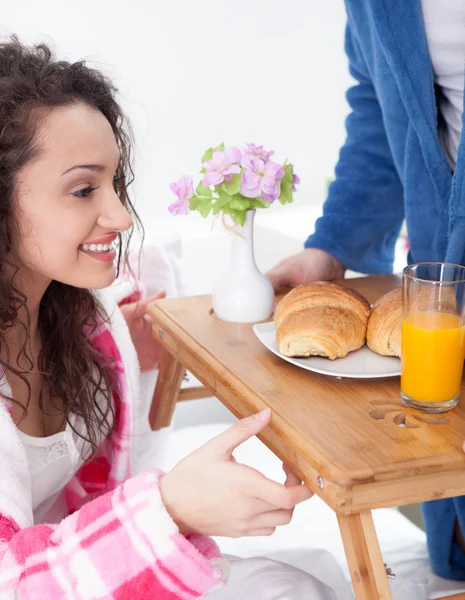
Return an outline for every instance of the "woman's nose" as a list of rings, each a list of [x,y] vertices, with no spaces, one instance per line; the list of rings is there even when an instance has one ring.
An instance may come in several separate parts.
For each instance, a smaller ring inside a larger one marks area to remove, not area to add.
[[[123,232],[131,228],[133,224],[133,220],[129,213],[122,203],[116,193],[113,193],[113,198],[106,204],[105,209],[99,216],[98,223],[102,228],[116,231]]]

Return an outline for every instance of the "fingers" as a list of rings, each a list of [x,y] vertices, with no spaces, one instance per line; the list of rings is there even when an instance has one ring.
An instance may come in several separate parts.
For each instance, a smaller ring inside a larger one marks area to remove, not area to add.
[[[230,456],[234,449],[247,440],[257,434],[269,424],[271,417],[271,410],[267,408],[256,414],[238,421],[231,427],[221,434],[212,439],[203,446],[203,450],[216,455],[226,456]]]
[[[299,483],[298,485],[294,485],[284,488],[289,491],[290,497],[290,502],[291,506],[295,506],[309,499],[314,495],[312,491],[306,486]]]
[[[138,318],[144,316],[146,312],[148,304],[157,300],[162,299],[166,297],[166,291],[162,290],[158,292],[153,296],[140,300],[136,303],[133,303],[134,308],[134,312],[133,314],[134,318]]]
[[[261,536],[270,536],[274,533],[275,533],[276,528],[272,527],[268,528],[262,528],[252,529],[249,531],[247,531],[246,536],[254,537]]]
[[[271,535],[277,527],[287,525],[291,522],[294,510],[292,509],[279,509],[275,510],[271,510],[261,511],[243,521],[237,530],[237,536],[252,536]]]
[[[269,511],[259,515],[254,519],[252,524],[246,531],[244,535],[249,536],[267,536],[271,535],[275,532],[277,527],[289,525],[293,516],[293,509],[287,510],[280,509],[282,510]]]
[[[268,501],[273,503],[276,507],[285,508],[292,508],[298,504],[312,497],[313,493],[310,489],[300,483],[296,485],[285,486],[278,483],[268,498]]]
[[[160,290],[153,296],[149,299],[149,302],[156,301],[154,300],[162,299],[166,298],[166,291],[164,290]]]
[[[285,263],[280,263],[272,268],[266,275],[272,286],[275,292],[282,288],[289,286],[289,280],[288,271]]]
[[[243,467],[248,469],[247,477],[249,493],[256,498],[269,504],[277,509],[292,509],[298,504],[312,497],[313,492],[292,475],[288,485],[283,485],[269,479],[257,471],[248,467]]]
[[[299,285],[319,280],[327,280],[344,276],[344,269],[340,262],[334,257],[328,253],[317,248],[308,248],[293,256],[288,257],[273,267],[267,274],[267,276],[276,292],[281,288],[289,287],[293,288]]]
[[[152,296],[143,300],[139,301],[137,305],[137,311],[140,313],[144,314],[147,308],[148,304],[160,299],[164,299],[166,296],[166,292],[165,290],[161,290]]]
[[[277,510],[276,506],[266,500],[255,498],[253,498],[249,505],[250,507],[251,514],[257,515],[271,511]]]
[[[283,465],[283,469],[286,475],[286,479],[284,483],[285,488],[286,487],[291,487],[299,485],[302,485],[302,481],[285,465]]]
[[[307,283],[314,280],[313,271],[313,265],[305,263],[300,254],[285,260],[274,267],[266,274],[273,287],[274,290],[277,291],[283,288],[293,288],[305,283]]]
[[[293,514],[293,509],[279,509],[276,510],[265,512],[259,515],[253,519],[253,528],[259,529],[274,528],[287,525],[291,522]]]

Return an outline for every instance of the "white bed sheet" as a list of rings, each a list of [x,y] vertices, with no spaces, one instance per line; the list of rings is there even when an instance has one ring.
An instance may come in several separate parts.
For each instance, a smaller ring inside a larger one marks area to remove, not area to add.
[[[244,558],[260,556],[278,560],[295,566],[316,576],[336,591],[337,600],[353,600],[353,595],[349,585],[349,575],[335,514],[317,496],[296,508],[293,521],[289,526],[279,528],[272,537],[234,539],[222,538],[216,539],[225,554]],[[465,584],[446,581],[434,575],[429,567],[424,533],[395,509],[380,509],[373,513],[384,560],[397,576],[391,583],[394,600],[422,600],[465,591]],[[219,423],[182,428],[172,432],[168,437],[161,432],[167,445],[162,455],[158,454],[157,466],[168,470],[182,458],[209,439],[223,431],[229,424]],[[280,461],[255,437],[242,445],[235,453],[236,460],[256,468],[269,477],[282,482],[284,478]],[[140,468],[153,466],[153,454],[146,451]]]

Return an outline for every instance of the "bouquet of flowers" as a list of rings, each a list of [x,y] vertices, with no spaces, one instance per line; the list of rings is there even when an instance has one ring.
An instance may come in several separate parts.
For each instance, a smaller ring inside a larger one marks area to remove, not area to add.
[[[284,205],[293,201],[293,194],[301,180],[293,171],[293,165],[286,162],[280,164],[272,160],[274,152],[265,150],[261,147],[249,142],[244,150],[234,147],[226,147],[222,144],[208,149],[203,155],[201,173],[195,191],[193,176],[184,176],[170,186],[177,198],[168,208],[172,214],[186,214],[191,210],[197,210],[205,219],[211,212],[215,215],[222,213],[231,216],[235,222],[243,227],[248,209],[267,208],[277,200]]]

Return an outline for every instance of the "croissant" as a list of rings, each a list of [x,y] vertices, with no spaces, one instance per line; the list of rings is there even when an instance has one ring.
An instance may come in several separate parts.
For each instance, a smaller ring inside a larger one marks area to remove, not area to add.
[[[379,354],[389,356],[395,356],[400,357],[401,353],[402,306],[402,289],[398,288],[389,292],[376,301],[372,308],[371,314],[368,321],[367,334],[367,344],[370,349]]]
[[[297,287],[286,295],[277,306],[274,319],[277,332],[277,340],[280,353],[286,356],[323,356],[331,359],[342,358],[352,351],[360,348],[365,343],[366,329],[371,306],[361,294],[334,284],[325,282],[317,282]]]
[[[343,307],[356,313],[362,321],[366,324],[370,313],[370,306],[366,299],[357,291],[340,286],[330,282],[316,282],[309,284],[305,284],[297,287],[290,291],[277,305],[274,316],[274,322],[277,330],[282,321],[292,312],[306,308],[317,306],[330,306]]]

